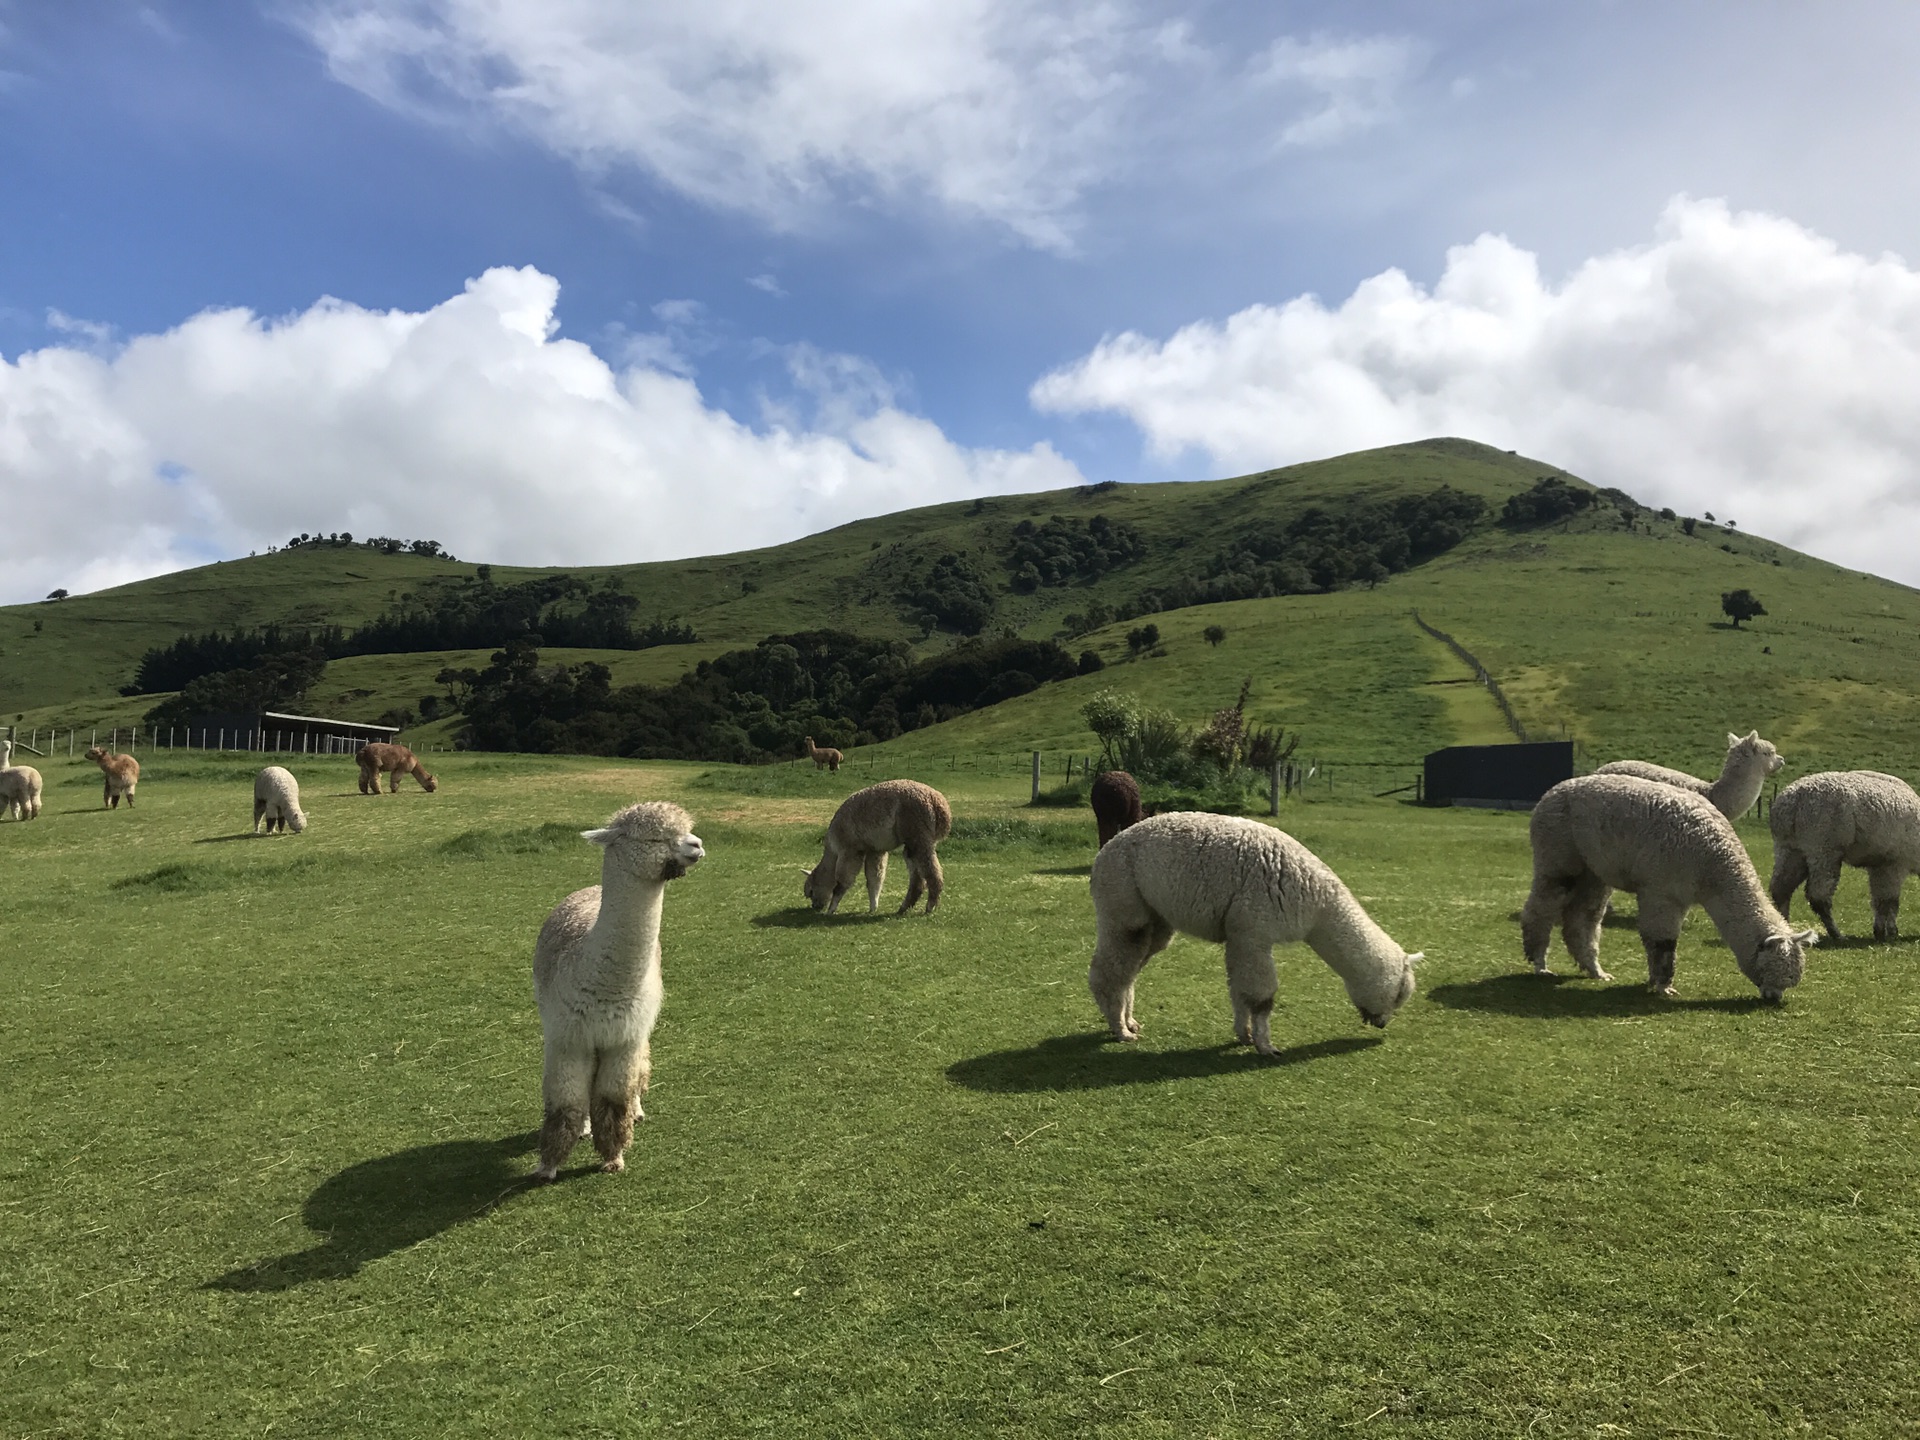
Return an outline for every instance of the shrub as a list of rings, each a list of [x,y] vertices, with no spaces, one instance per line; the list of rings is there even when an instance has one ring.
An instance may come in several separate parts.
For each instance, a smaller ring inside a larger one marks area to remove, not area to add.
[[[1105,663],[1101,656],[1095,651],[1088,649],[1081,652],[1078,661],[1078,673],[1084,675],[1093,674],[1105,668]]]

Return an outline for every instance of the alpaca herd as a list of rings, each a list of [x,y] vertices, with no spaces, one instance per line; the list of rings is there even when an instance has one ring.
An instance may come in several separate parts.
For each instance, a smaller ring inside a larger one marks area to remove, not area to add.
[[[1703,907],[1741,972],[1769,1002],[1801,982],[1818,930],[1795,931],[1786,917],[1801,886],[1830,939],[1841,938],[1831,907],[1843,865],[1867,870],[1876,940],[1895,940],[1902,883],[1920,868],[1920,797],[1899,778],[1868,771],[1811,774],[1781,789],[1770,808],[1775,868],[1765,887],[1731,822],[1753,806],[1766,779],[1784,765],[1775,747],[1754,733],[1728,736],[1726,764],[1715,782],[1629,760],[1554,785],[1533,809],[1529,825],[1533,880],[1519,919],[1525,962],[1543,975],[1554,928],[1584,975],[1609,981],[1598,951],[1613,891],[1634,893],[1652,992],[1673,996],[1678,933],[1689,909]],[[1334,870],[1295,838],[1263,822],[1208,813],[1148,813],[1132,776],[1111,770],[1090,786],[1099,841],[1089,878],[1095,933],[1088,989],[1114,1040],[1138,1040],[1134,987],[1145,966],[1179,933],[1223,946],[1235,1040],[1273,1057],[1270,1023],[1277,987],[1273,947],[1303,941],[1339,976],[1362,1021],[1382,1029],[1415,993],[1418,952],[1410,953],[1378,926]],[[571,894],[550,911],[534,945],[533,980],[545,1051],[538,1179],[552,1180],[579,1140],[590,1137],[606,1172],[620,1172],[652,1071],[650,1040],[663,1000],[660,930],[665,888],[707,855],[686,811],[666,801],[631,804],[582,837],[601,850],[601,884]],[[837,808],[801,889],[812,910],[833,916],[857,877],[865,875],[869,915],[877,910],[890,852],[902,849],[911,875],[900,916],[921,901],[932,916],[945,888],[937,847],[953,830],[952,807],[936,788],[899,778],[860,788]],[[253,831],[302,833],[308,825],[295,775],[275,764],[255,777]],[[430,793],[438,782],[405,746],[371,743],[357,752],[361,794],[380,794],[379,776],[410,774]],[[12,743],[0,740],[0,810],[26,820],[40,814],[39,772],[11,765]],[[95,746],[86,755],[104,774],[104,806],[134,805],[139,762]],[[841,756],[807,740],[816,767],[837,770]]]

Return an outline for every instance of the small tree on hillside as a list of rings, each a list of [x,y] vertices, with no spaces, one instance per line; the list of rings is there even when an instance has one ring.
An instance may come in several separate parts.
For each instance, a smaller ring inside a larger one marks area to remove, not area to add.
[[[1226,630],[1218,624],[1206,626],[1203,632],[1203,637],[1210,646],[1216,647],[1222,643],[1226,637]]]
[[[1130,653],[1136,656],[1142,652],[1151,649],[1159,643],[1160,633],[1156,624],[1148,624],[1128,631],[1127,642]]]
[[[1721,610],[1730,618],[1736,630],[1743,621],[1766,615],[1767,611],[1750,590],[1743,588],[1721,594]]]
[[[1129,697],[1109,688],[1095,694],[1082,706],[1082,714],[1089,728],[1102,743],[1101,763],[1104,769],[1118,768],[1120,748],[1139,721],[1138,705]]]

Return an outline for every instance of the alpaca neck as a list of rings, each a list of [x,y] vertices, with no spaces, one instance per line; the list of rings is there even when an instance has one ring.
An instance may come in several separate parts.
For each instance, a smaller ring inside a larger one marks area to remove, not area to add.
[[[1378,970],[1382,955],[1398,952],[1398,947],[1371,919],[1349,893],[1343,890],[1338,898],[1324,907],[1316,924],[1305,937],[1307,944],[1345,980],[1371,979]]]
[[[666,884],[660,880],[643,880],[615,866],[609,856],[603,864],[601,904],[593,929],[603,974],[621,983],[637,983],[649,966],[658,964],[658,933]]]
[[[1721,774],[1708,789],[1708,797],[1723,814],[1742,815],[1755,804],[1764,784],[1767,772],[1762,763],[1741,763],[1730,757]]]
[[[1701,902],[1720,936],[1735,956],[1743,971],[1750,965],[1766,940],[1790,931],[1779,917],[1754,872],[1738,873],[1738,867],[1728,867],[1729,872],[1717,877],[1718,883],[1710,885],[1711,896]]]

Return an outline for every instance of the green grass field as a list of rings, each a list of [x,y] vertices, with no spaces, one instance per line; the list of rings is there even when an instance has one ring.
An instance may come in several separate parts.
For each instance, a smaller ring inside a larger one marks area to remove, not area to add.
[[[96,770],[51,760],[43,818],[0,825],[8,887],[0,1017],[0,1329],[6,1337],[0,1432],[10,1435],[903,1435],[1881,1436],[1911,1432],[1920,1407],[1914,1065],[1920,1032],[1911,943],[1822,948],[1784,1007],[1762,1006],[1699,914],[1681,942],[1677,1002],[1650,999],[1630,919],[1617,915],[1603,945],[1615,985],[1523,975],[1513,917],[1527,887],[1525,817],[1354,800],[1290,804],[1281,822],[1335,866],[1396,938],[1429,954],[1420,992],[1383,1036],[1362,1028],[1333,975],[1307,951],[1282,951],[1275,1064],[1232,1046],[1218,949],[1180,939],[1141,979],[1142,1043],[1108,1045],[1086,992],[1092,824],[1084,812],[1025,810],[1025,777],[898,750],[866,759],[943,785],[956,805],[945,902],[934,917],[823,920],[799,907],[799,880],[833,804],[865,774],[447,755],[440,793],[360,798],[348,762],[300,761],[310,831],[248,840],[250,758],[155,757],[133,811],[101,812]],[[669,892],[664,928],[667,992],[648,1111],[623,1177],[591,1174],[585,1147],[559,1186],[529,1189],[541,1049],[528,978],[532,939],[549,905],[598,876],[596,854],[572,833],[644,797],[675,797],[695,812],[711,857]],[[1437,659],[1410,644],[1375,698],[1442,727]],[[1865,926],[1865,889],[1850,872],[1837,908],[1844,925]]]

